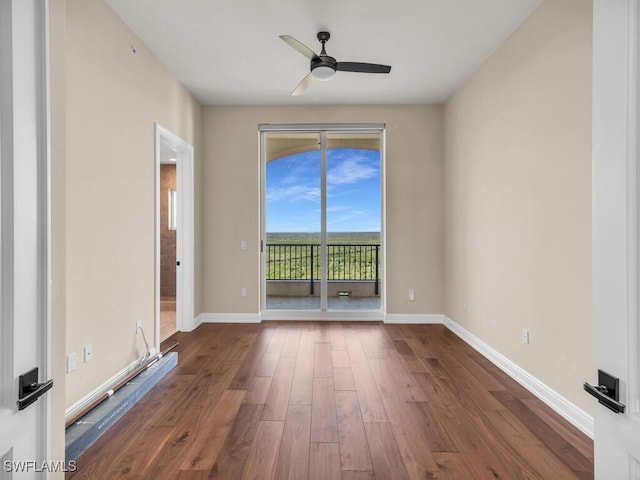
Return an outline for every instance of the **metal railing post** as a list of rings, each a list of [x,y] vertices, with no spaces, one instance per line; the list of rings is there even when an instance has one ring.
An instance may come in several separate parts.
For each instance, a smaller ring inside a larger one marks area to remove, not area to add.
[[[375,250],[375,263],[374,267],[375,269],[375,295],[377,296],[379,293],[379,272],[378,274],[379,268],[378,269],[379,259],[379,245],[376,245]]]
[[[309,246],[311,247],[310,266],[310,295],[314,295],[314,245],[312,244]]]

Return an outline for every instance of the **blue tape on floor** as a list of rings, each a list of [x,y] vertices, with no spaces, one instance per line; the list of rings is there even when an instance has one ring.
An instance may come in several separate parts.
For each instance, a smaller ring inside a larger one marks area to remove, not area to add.
[[[76,422],[66,429],[66,450],[65,459],[67,463],[74,460],[92,444],[119,419],[156,384],[172,369],[178,364],[178,352],[169,352],[158,361],[122,387],[109,398],[93,409]]]

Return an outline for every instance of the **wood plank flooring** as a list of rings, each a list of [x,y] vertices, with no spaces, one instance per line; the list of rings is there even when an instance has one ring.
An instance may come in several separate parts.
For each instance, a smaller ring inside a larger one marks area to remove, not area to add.
[[[593,479],[593,442],[441,325],[386,325],[379,323],[266,322],[258,325],[203,325],[192,333],[177,333],[169,339],[179,341],[179,365],[78,459],[78,471],[66,474],[68,479],[289,479],[294,480],[475,479]]]

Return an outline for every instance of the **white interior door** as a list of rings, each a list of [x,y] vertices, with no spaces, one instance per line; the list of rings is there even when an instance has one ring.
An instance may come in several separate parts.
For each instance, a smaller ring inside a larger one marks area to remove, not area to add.
[[[640,246],[638,231],[639,202],[638,111],[639,88],[638,65],[639,43],[638,38],[639,0],[594,0],[593,155],[593,263],[594,375],[590,383],[598,384],[595,370],[599,369],[619,379],[619,403],[625,405],[624,413],[617,413],[594,401],[595,443],[595,463],[596,479],[640,479],[640,413],[639,396],[640,374],[638,350],[639,345],[638,310],[638,253]]]
[[[48,353],[48,170],[46,78],[46,22],[47,2],[40,0],[0,0],[0,306],[0,479],[43,478],[52,465],[48,462],[47,395],[39,395],[49,388]],[[39,371],[20,394],[19,377],[36,367]]]

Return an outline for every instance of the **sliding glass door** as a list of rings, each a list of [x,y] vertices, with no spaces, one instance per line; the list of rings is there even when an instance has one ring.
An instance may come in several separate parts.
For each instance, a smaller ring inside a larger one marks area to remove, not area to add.
[[[382,126],[336,126],[306,130],[302,127],[264,126],[261,133],[263,176],[263,246],[262,250],[263,280],[263,311],[380,311],[382,307],[382,173]]]

